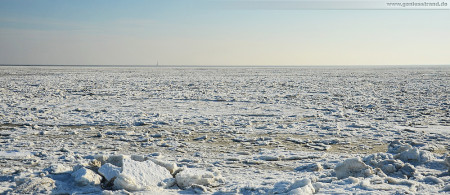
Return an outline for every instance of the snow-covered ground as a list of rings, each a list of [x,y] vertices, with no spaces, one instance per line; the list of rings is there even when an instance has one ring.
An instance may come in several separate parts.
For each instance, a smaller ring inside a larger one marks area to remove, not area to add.
[[[130,192],[140,194],[190,194],[194,193],[237,194],[295,194],[372,193],[377,194],[410,193],[425,194],[450,193],[449,157],[450,143],[450,66],[415,67],[217,67],[12,67],[2,66],[0,72],[0,194],[78,194],[83,193],[126,194]]]

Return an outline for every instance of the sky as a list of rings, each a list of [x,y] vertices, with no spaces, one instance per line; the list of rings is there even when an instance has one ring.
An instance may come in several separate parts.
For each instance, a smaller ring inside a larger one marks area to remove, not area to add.
[[[433,65],[450,64],[450,10],[389,8],[380,7],[356,6],[358,1],[341,1],[337,0],[323,1],[325,5],[313,6],[295,5],[296,0],[287,1],[193,0],[6,0],[0,0],[0,64],[41,64],[64,65],[153,65],[157,62],[161,65]],[[336,2],[344,7],[333,7]]]

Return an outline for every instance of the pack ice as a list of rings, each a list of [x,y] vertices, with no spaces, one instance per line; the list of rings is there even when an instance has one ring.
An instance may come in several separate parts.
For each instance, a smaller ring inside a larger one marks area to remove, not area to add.
[[[0,66],[0,194],[311,194],[450,194],[450,135],[449,66],[302,67],[114,67]]]

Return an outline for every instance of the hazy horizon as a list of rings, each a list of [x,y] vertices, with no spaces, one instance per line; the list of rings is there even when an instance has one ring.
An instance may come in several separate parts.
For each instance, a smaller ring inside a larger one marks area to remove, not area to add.
[[[347,68],[384,68],[382,67],[391,68],[417,68],[446,67],[450,67],[450,64],[420,64],[410,65],[406,64],[402,65],[378,65],[374,64],[358,65],[181,65],[145,65],[125,64],[121,65],[101,64],[46,64],[0,64],[0,67],[55,67],[94,67],[92,68],[101,67],[120,67],[127,68],[125,67],[136,68],[197,68],[234,68],[232,67],[241,68],[316,68]]]

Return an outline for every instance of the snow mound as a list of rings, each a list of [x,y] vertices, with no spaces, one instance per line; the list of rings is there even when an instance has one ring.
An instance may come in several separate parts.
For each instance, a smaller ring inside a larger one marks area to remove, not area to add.
[[[430,152],[426,151],[422,151],[417,148],[413,148],[402,152],[394,156],[394,158],[402,160],[404,162],[412,162],[425,163],[433,159],[433,156]]]
[[[296,181],[290,186],[289,191],[287,194],[297,194],[308,195],[316,193],[317,190],[314,187],[310,179],[305,178],[305,179],[298,180]]]
[[[381,169],[382,173],[378,174],[379,175],[387,174],[388,175],[402,176],[405,175],[409,177],[413,176],[415,172],[415,168],[410,164],[397,159],[394,159],[394,157],[392,154],[382,153],[375,153],[377,154],[372,154],[364,158],[364,162],[368,165],[376,169]]]
[[[376,168],[380,168],[383,172],[388,174],[396,172],[404,166],[404,164],[402,161],[395,159],[394,158],[392,154],[380,153],[376,153],[365,157],[364,162],[369,165]]]
[[[142,190],[149,189],[160,186],[160,183],[163,183],[165,180],[173,178],[169,171],[165,168],[158,165],[151,161],[145,161],[143,162],[135,161],[124,157],[122,171],[117,177],[114,181],[114,189],[124,189],[130,191],[138,191]]]
[[[217,186],[224,181],[222,177],[219,173],[215,172],[208,171],[196,168],[191,168],[182,171],[177,174],[175,178],[177,183],[180,188],[185,189],[186,189],[193,186],[208,186],[206,187],[213,186],[211,187]]]
[[[367,177],[373,175],[373,171],[371,167],[367,165],[359,158],[351,158],[353,159],[348,159],[336,165],[335,169],[336,177],[339,179],[346,178],[350,176],[357,177]]]
[[[397,140],[395,141],[394,141],[389,144],[387,153],[396,154],[398,154],[404,151],[405,151],[409,150],[413,148],[410,144],[405,144]]]
[[[413,163],[425,163],[434,159],[434,158],[433,154],[428,151],[423,150],[419,150],[419,148],[411,146],[411,145],[406,143],[406,144],[399,141],[395,141],[390,143],[389,147],[387,152],[393,154],[395,159],[399,159],[406,163],[406,162]]]

